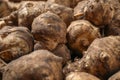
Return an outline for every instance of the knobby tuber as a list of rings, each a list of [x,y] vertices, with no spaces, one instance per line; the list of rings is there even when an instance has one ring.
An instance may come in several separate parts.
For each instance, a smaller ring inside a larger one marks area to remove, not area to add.
[[[52,3],[41,1],[36,1],[38,2],[32,1],[23,1],[25,2],[21,2],[21,4],[18,10],[14,12],[12,12],[9,16],[2,20],[9,22],[7,21],[11,22],[10,21],[13,23],[18,23],[19,26],[23,26],[28,27],[31,31],[31,25],[34,19],[35,18],[41,14],[45,12],[50,11],[60,16],[60,17],[68,26],[73,19],[73,9],[68,7],[62,6],[64,5],[60,5],[53,3]]]
[[[21,3],[21,7],[18,9],[18,23],[19,25],[28,27],[30,30],[30,27],[32,23],[32,22],[34,19],[36,17],[45,12],[50,11],[60,16],[61,20],[62,18],[64,22],[68,25],[70,24],[70,20],[71,22],[73,18],[73,14],[72,9],[64,6],[53,3],[43,2],[44,1],[37,2],[27,1],[29,2],[25,2]]]
[[[34,44],[33,40],[34,40],[32,35],[28,29],[24,27],[13,27],[13,28],[8,26],[8,28],[6,28],[4,27],[0,32],[0,58],[2,59],[6,62],[10,62],[10,61],[19,57],[23,55],[27,54],[33,50],[33,44]]]
[[[120,80],[120,71],[111,76],[108,80]]]
[[[34,20],[32,24],[32,33],[35,39],[35,40],[39,41],[41,45],[41,49],[46,49],[51,50],[55,49],[58,44],[66,43],[66,33],[67,31],[65,23],[60,19],[60,17],[53,13],[48,11],[49,12],[44,13],[40,15],[36,18]]]
[[[100,79],[90,74],[83,72],[70,72],[72,73],[68,74],[65,80],[100,80]]]
[[[98,28],[97,28],[90,23],[89,21],[83,20],[75,20],[77,21],[73,21],[70,25],[67,30],[67,38],[68,44],[70,47],[70,48],[79,52],[82,53],[87,50],[88,46],[90,45],[93,40],[100,37],[100,34]]]
[[[114,10],[112,6],[113,5],[108,4],[110,3],[105,2],[102,0],[85,0],[78,3],[78,4],[74,9],[74,16],[76,19],[80,19],[83,18],[87,20],[100,27],[104,27],[102,26],[109,24],[112,19],[114,14]]]
[[[45,4],[45,2],[43,1],[36,2],[34,1],[24,1],[26,2],[22,2],[20,6],[20,7],[17,12],[18,12],[18,25],[23,26],[25,26],[29,28],[30,29],[31,29],[31,25],[35,17],[39,16],[40,14],[44,12]]]
[[[85,53],[85,54],[82,59],[76,61],[72,63],[67,65],[64,69],[65,70],[63,70],[65,74],[70,73],[68,72],[80,71],[87,72],[96,76],[104,80],[109,77],[106,77],[114,73],[120,69],[120,55],[119,57],[120,53],[120,36],[110,36],[108,37],[107,37],[99,39],[95,39],[91,45],[90,46]]]
[[[11,62],[6,66],[3,69],[2,67],[3,73],[3,79],[1,80],[63,80],[62,69],[62,58],[60,57],[56,57],[58,56],[52,55],[54,54],[46,50],[37,50],[27,55],[23,56],[18,59],[15,60]]]
[[[109,77],[109,80],[115,79],[119,79],[120,61],[120,21],[120,0],[0,0],[0,80],[100,80],[107,80]],[[64,72],[64,76],[63,73],[61,73]],[[3,75],[3,79],[2,78]]]

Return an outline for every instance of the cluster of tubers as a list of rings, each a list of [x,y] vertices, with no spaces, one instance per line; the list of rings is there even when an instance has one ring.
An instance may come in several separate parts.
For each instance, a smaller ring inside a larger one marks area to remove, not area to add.
[[[120,78],[120,0],[0,0],[0,80],[119,80]]]

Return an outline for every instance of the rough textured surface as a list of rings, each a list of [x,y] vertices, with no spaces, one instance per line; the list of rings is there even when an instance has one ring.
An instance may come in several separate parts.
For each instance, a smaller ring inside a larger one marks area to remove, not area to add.
[[[73,19],[73,9],[71,8],[60,5],[51,3],[47,3],[46,6],[46,11],[50,11],[58,15],[59,15],[59,17],[67,24],[65,25],[69,25]]]
[[[22,2],[20,8],[18,10],[18,25],[23,26],[25,26],[29,28],[30,29],[31,29],[31,25],[35,17],[39,16],[40,14],[44,12],[45,4],[45,2],[41,1],[37,2],[31,1],[25,1],[27,2]]]
[[[114,14],[114,10],[112,6],[108,3],[103,1],[104,0],[85,0],[80,2],[79,2],[77,6],[75,7],[74,12],[74,17],[78,18],[77,19],[85,17],[83,18],[87,20],[88,20],[94,24],[101,27],[102,26],[107,24],[110,23],[111,19],[112,20]]]
[[[83,72],[70,72],[72,73],[68,74],[65,80],[100,80],[100,79],[90,74]]]
[[[39,50],[35,51],[30,54],[24,56],[14,61],[13,61],[7,65],[7,66],[3,68],[3,79],[1,80],[61,80],[63,79],[62,72],[62,58],[56,56],[52,53],[46,50]]]
[[[35,40],[40,41],[41,47],[41,48],[45,48],[46,49],[51,50],[55,49],[58,44],[62,43],[66,43],[66,26],[64,22],[60,19],[60,17],[53,13],[48,11],[48,12],[42,14],[36,18],[34,20],[32,24],[32,33],[35,39]]]
[[[65,44],[59,44],[52,52],[56,55],[63,58],[65,60],[63,61],[66,65],[66,62],[70,60],[71,58],[70,51]]]
[[[22,27],[15,27],[13,28],[8,26],[8,27],[1,30],[0,33],[0,45],[1,43],[0,48],[0,59],[1,57],[4,61],[8,62],[19,57],[28,53],[32,51],[33,49],[33,42],[34,44],[33,40],[33,36],[29,33],[31,32],[26,28]]]
[[[85,20],[76,20],[78,21],[73,21],[70,25],[67,30],[67,37],[68,43],[71,49],[75,50],[81,53],[82,51],[82,53],[87,50],[88,46],[90,45],[93,40],[100,37],[100,34],[98,28],[97,28],[94,26],[89,22]]]
[[[0,18],[3,17],[7,16],[12,12],[8,6],[6,1],[0,1]]]
[[[58,44],[60,45],[56,45],[58,46],[54,49],[50,51],[52,52],[57,56],[61,57],[65,60],[63,60],[63,64],[67,64],[65,63],[71,59],[70,51],[65,44]],[[34,50],[38,50],[42,49],[41,43],[39,41],[35,41]]]
[[[41,14],[45,12],[50,11],[60,16],[60,17],[68,26],[73,19],[73,12],[71,8],[60,5],[54,3],[50,3],[46,2],[48,3],[42,1],[36,2],[32,1],[29,1],[21,3],[21,5],[19,9],[18,10],[18,24],[24,26],[29,27],[27,28],[31,29],[31,26],[32,22],[34,19],[35,18]]]
[[[120,35],[120,1],[118,0],[106,0],[112,5],[113,5],[114,10],[115,10],[113,18],[111,22],[112,23],[109,23],[107,28],[105,30],[105,34],[106,36],[113,35]]]
[[[46,0],[8,0],[12,2],[16,2],[27,1],[48,1]]]
[[[108,78],[109,75],[114,73],[120,69],[120,55],[119,57],[120,53],[120,36],[110,36],[108,37],[107,37],[99,39],[94,40],[92,44],[90,46],[86,52],[86,53],[83,57],[83,58],[68,65],[64,68],[64,73],[66,74],[70,72],[77,71],[82,71],[87,72],[96,76],[102,79],[104,79]]]
[[[80,1],[84,1],[82,0],[71,0],[71,7],[74,8]]]
[[[120,80],[120,71],[111,76],[108,80]]]
[[[70,7],[71,5],[71,0],[47,0],[48,3],[55,3],[66,6]]]

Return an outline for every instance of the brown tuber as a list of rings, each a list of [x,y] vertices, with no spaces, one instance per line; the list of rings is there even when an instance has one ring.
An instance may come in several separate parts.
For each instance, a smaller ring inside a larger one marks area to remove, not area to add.
[[[100,80],[100,79],[90,74],[83,72],[70,72],[72,73],[68,74],[65,80]]]
[[[49,12],[44,13],[40,15],[36,18],[34,20],[32,24],[32,33],[35,39],[35,40],[39,41],[41,45],[41,49],[46,49],[51,50],[55,49],[58,44],[66,43],[66,33],[67,29],[66,31],[66,26],[64,22],[60,19],[60,17],[53,13],[48,11]]]
[[[114,10],[115,10],[113,18],[111,22],[111,23],[108,24],[108,27],[106,27],[105,32],[106,37],[107,36],[112,35],[117,36],[115,35],[120,35],[120,1],[118,0],[108,0],[109,3],[113,5]]]
[[[66,6],[70,7],[71,5],[71,0],[47,0],[48,3],[55,3]]]
[[[68,62],[71,58],[70,51],[65,44],[59,44],[52,52],[57,56],[62,57],[64,61],[62,62],[64,63]]]
[[[114,10],[112,6],[113,5],[108,4],[110,3],[104,2],[104,0],[85,0],[78,3],[78,4],[74,9],[74,16],[76,19],[80,19],[83,18],[87,20],[100,27],[104,27],[102,26],[109,24],[112,19],[114,14]]]
[[[120,36],[110,36],[108,37],[107,37],[99,39],[95,39],[88,49],[87,49],[86,53],[83,57],[83,58],[72,63],[67,65],[64,69],[64,73],[67,74],[71,72],[78,71],[82,72],[86,72],[94,75],[100,78],[105,80],[107,77],[108,76],[116,72],[120,69],[120,55],[119,57],[120,53]]]
[[[23,27],[13,27],[13,28],[8,26],[7,28],[7,26],[3,28],[0,32],[0,58],[4,60],[6,62],[10,62],[10,61],[15,59],[23,55],[27,54],[33,50],[33,43],[34,43],[33,41],[33,37],[29,30],[27,28]]]
[[[58,56],[52,55],[54,54],[46,50],[37,50],[27,55],[23,56],[18,59],[15,60],[11,62],[6,66],[3,69],[2,67],[3,73],[3,79],[1,80],[63,80],[62,69],[62,58],[60,57],[56,57]]]
[[[92,43],[93,40],[100,37],[100,34],[98,28],[97,28],[94,26],[89,22],[85,20],[75,20],[77,21],[73,21],[70,25],[67,30],[67,36],[68,44],[70,48],[79,52],[82,53],[87,50],[88,46]]]
[[[60,45],[56,45],[58,46],[50,52],[54,52],[52,53],[55,54],[55,55],[63,58],[63,64],[67,64],[65,63],[71,59],[70,51],[65,44],[58,44]],[[42,47],[39,41],[35,41],[34,47],[34,51],[37,50],[43,49],[42,48]]]
[[[31,25],[34,19],[35,18],[41,14],[45,12],[50,11],[60,16],[61,19],[68,25],[69,25],[73,18],[73,12],[71,8],[60,5],[54,3],[50,3],[41,1],[37,2],[31,1],[27,1],[22,3],[21,4],[21,5],[19,9],[18,10],[18,23],[19,25],[29,27],[27,28],[31,29]]]

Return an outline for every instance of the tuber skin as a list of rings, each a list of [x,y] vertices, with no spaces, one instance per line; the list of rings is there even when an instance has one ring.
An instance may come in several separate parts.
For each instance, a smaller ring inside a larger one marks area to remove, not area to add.
[[[31,1],[28,1],[21,3],[21,6],[18,10],[18,25],[23,26],[25,26],[29,28],[30,29],[32,28],[30,28],[32,23],[34,19],[35,18],[41,14],[45,12],[50,11],[60,16],[60,17],[68,26],[73,19],[73,10],[70,8],[60,5],[54,3],[50,3],[41,1],[37,2]]]
[[[26,1],[48,1],[46,0],[10,0],[8,1],[19,3],[17,2]]]
[[[105,26],[103,25],[105,25],[109,24],[113,17],[114,13],[114,8],[109,3],[105,2],[103,1],[105,0],[85,0],[78,3],[78,4],[74,9],[74,17],[77,19],[81,19],[82,18],[87,20],[91,22],[95,25],[101,28]]]
[[[50,11],[60,16],[60,18],[67,24],[65,25],[69,25],[70,23],[73,19],[73,9],[65,6],[53,3],[51,3],[43,1],[36,1],[38,2],[32,1],[23,1],[25,2],[21,2],[21,4],[18,10],[14,12],[12,12],[9,16],[2,20],[9,22],[7,21],[11,21],[13,23],[18,23],[19,26],[24,26],[30,29],[31,31],[31,25],[34,19],[35,18],[41,14],[46,12],[49,11]]]
[[[16,11],[19,7],[20,3],[16,3],[10,2],[6,0],[2,0],[1,2],[0,0],[0,18],[2,18],[10,15],[12,13],[10,12]]]
[[[6,1],[0,1],[0,18],[7,16],[12,12],[8,6]]]
[[[46,6],[47,10],[46,8],[46,11],[50,11],[58,15],[59,15],[60,18],[65,22],[67,26],[70,24],[73,19],[73,9],[71,8],[60,5],[59,4],[47,3]]]
[[[71,7],[73,8],[80,2],[84,0],[71,0]]]
[[[88,73],[84,72],[71,72],[71,73],[67,75],[65,80],[100,80],[100,79]]]
[[[55,3],[69,7],[71,6],[71,1],[73,0],[47,0],[48,3]]]
[[[76,61],[72,63],[67,65],[64,69],[65,70],[63,70],[65,74],[69,74],[68,73],[76,71],[85,72],[92,74],[98,77],[103,80],[106,80],[109,76],[110,75],[116,72],[120,69],[120,55],[119,57],[120,51],[120,36],[111,36],[107,37],[98,39],[95,39],[85,53],[85,54],[81,59]]]
[[[1,58],[0,61],[0,69],[1,69],[7,65],[6,61],[5,63]],[[2,80],[2,70],[0,70],[0,80]]]
[[[67,31],[65,23],[61,20],[59,16],[53,13],[48,11],[49,12],[44,13],[40,15],[36,18],[34,20],[32,24],[32,33],[35,39],[35,40],[39,41],[40,45],[41,45],[41,49],[46,49],[51,51],[51,50],[55,49],[58,44],[66,43],[66,33]]]
[[[44,12],[46,12],[44,10],[45,6],[45,2],[43,1],[36,1],[38,2],[32,1],[24,1],[26,2],[22,2],[19,9],[17,10],[18,14],[17,13],[18,17],[18,25],[27,27],[27,28],[31,30],[31,26],[34,19],[35,18]]]
[[[88,47],[92,42],[93,40],[100,37],[100,34],[98,28],[97,28],[90,23],[89,21],[83,20],[75,20],[77,21],[73,21],[70,25],[67,30],[67,38],[68,44],[71,49],[79,52],[80,53],[84,54],[84,51],[86,51]]]
[[[33,36],[32,35],[28,29],[24,27],[11,27],[7,26],[9,27],[4,27],[0,32],[0,45],[1,43],[0,48],[0,58],[4,60],[4,61],[8,63],[9,62],[23,55],[27,54],[33,50],[34,42]]]
[[[71,58],[70,51],[65,44],[60,44],[58,45],[57,45],[55,49],[54,49],[50,51],[54,53],[52,54],[56,54],[55,55],[63,58],[63,64],[66,64],[68,60],[69,61]],[[45,49],[45,46],[44,48],[42,47],[40,42],[39,41],[35,41],[34,47],[34,51],[37,50]]]
[[[108,80],[120,80],[120,71],[118,71],[118,72],[112,75]]]
[[[1,80],[63,80],[62,69],[62,58],[60,57],[56,57],[58,56],[52,55],[54,54],[46,50],[37,50],[27,55],[23,56],[18,59],[15,60],[11,62],[6,66],[3,69],[2,67],[3,73],[3,79]]]
[[[63,58],[63,63],[66,64],[71,58],[70,51],[65,44],[60,44],[53,50],[52,51],[55,55]]]
[[[69,61],[71,58],[70,51],[65,44],[60,44],[53,50],[50,51],[54,53],[52,54],[56,54],[55,55],[63,58],[63,64],[66,64],[68,60]],[[46,49],[42,47],[40,42],[39,41],[35,41],[34,47],[34,51],[37,50]]]
[[[119,0],[108,0],[109,3],[113,5],[114,10],[115,10],[113,18],[111,22],[112,23],[109,23],[105,29],[105,35],[108,36],[112,35],[117,36],[115,35],[120,35],[120,4],[119,6],[120,2]]]

